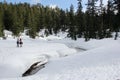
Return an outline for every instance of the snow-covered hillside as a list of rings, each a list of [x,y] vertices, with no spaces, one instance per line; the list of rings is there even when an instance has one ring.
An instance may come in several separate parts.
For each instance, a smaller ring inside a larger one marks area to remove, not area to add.
[[[22,35],[23,43],[24,41],[23,47],[20,48],[16,47],[16,38],[8,37],[7,40],[0,40],[1,47],[0,48],[0,80],[120,80],[120,40],[116,40],[116,41],[111,38],[100,40],[92,40],[84,43],[84,39],[79,39],[76,41],[74,41],[70,39],[59,36],[60,37],[51,36],[42,38],[42,37],[35,39],[31,39],[28,37],[24,35]],[[24,72],[25,72],[33,63],[41,61],[47,63],[43,69],[39,70],[36,74],[29,76],[25,77],[21,77]]]

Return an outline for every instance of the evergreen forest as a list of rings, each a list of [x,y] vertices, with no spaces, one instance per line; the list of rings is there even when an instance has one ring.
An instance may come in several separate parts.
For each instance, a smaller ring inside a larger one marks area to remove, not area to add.
[[[84,41],[89,41],[91,39],[100,39],[112,37],[112,34],[115,33],[114,38],[116,40],[117,40],[119,31],[120,31],[120,0],[108,0],[107,5],[104,6],[103,4],[103,0],[88,0],[86,5],[86,9],[84,12],[83,9],[82,0],[77,0],[78,2],[77,12],[76,10],[75,12],[74,6],[71,4],[69,9],[64,10],[58,7],[52,8],[48,6],[43,6],[43,5],[39,3],[35,5],[32,5],[28,3],[14,3],[16,4],[4,2],[0,2],[0,37],[2,37],[4,36],[4,32],[2,31],[7,30],[12,31],[13,35],[15,36],[19,36],[19,34],[25,30],[27,30],[27,36],[28,34],[31,38],[35,38],[37,35],[37,33],[44,29],[45,29],[45,35],[47,36],[52,34],[56,34],[61,31],[66,32],[68,33],[67,37],[69,37],[74,40],[77,40],[77,38],[83,38],[86,40]],[[98,2],[99,4],[99,5],[97,4]]]

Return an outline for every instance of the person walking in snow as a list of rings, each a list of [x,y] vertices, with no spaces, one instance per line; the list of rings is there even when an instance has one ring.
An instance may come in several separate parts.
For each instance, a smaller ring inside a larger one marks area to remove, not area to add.
[[[22,39],[20,38],[19,42],[20,46],[21,48],[23,44],[23,43]]]
[[[19,47],[19,39],[18,37],[16,44],[17,42],[17,47]]]

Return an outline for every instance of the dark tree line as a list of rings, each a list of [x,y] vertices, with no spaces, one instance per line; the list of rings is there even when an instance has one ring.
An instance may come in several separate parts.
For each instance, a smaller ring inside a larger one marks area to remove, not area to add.
[[[31,5],[27,3],[21,3],[15,4],[9,3],[9,4],[5,2],[0,2],[0,36],[4,36],[3,30],[5,29],[11,31],[12,31],[14,36],[19,36],[20,32],[23,32],[24,30],[28,30],[27,33],[31,38],[35,38],[37,35],[37,33],[43,29],[45,29],[45,32],[46,36],[47,36],[54,33],[55,34],[56,34],[61,31],[65,31],[68,32],[68,37],[69,37],[75,40],[78,38],[85,38],[85,41],[87,41],[91,39],[91,38],[96,39],[100,39],[112,37],[112,33],[115,32],[115,40],[117,39],[119,30],[120,28],[120,0],[108,0],[108,2],[107,6],[104,7],[102,1],[104,0],[88,0],[88,2],[86,5],[87,7],[85,12],[83,12],[82,1],[83,0],[77,0],[78,2],[78,8],[76,12],[74,11],[74,7],[72,4],[69,9],[64,10],[57,7],[53,9],[48,6],[43,6],[43,5],[39,3],[35,5]],[[99,5],[96,5],[97,2],[99,2]]]

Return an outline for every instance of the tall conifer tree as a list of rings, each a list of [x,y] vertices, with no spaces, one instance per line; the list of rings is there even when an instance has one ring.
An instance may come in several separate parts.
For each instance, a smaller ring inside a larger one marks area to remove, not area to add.
[[[69,35],[68,33],[69,37],[70,37],[75,40],[77,39],[76,36],[76,30],[77,32],[75,24],[75,18],[74,9],[73,5],[70,6],[69,19],[69,27],[68,31]]]
[[[77,33],[78,37],[82,37],[83,35],[84,30],[85,26],[84,28],[85,25],[84,22],[85,24],[84,19],[84,13],[82,11],[82,0],[78,0],[78,6],[76,18],[77,31]]]

